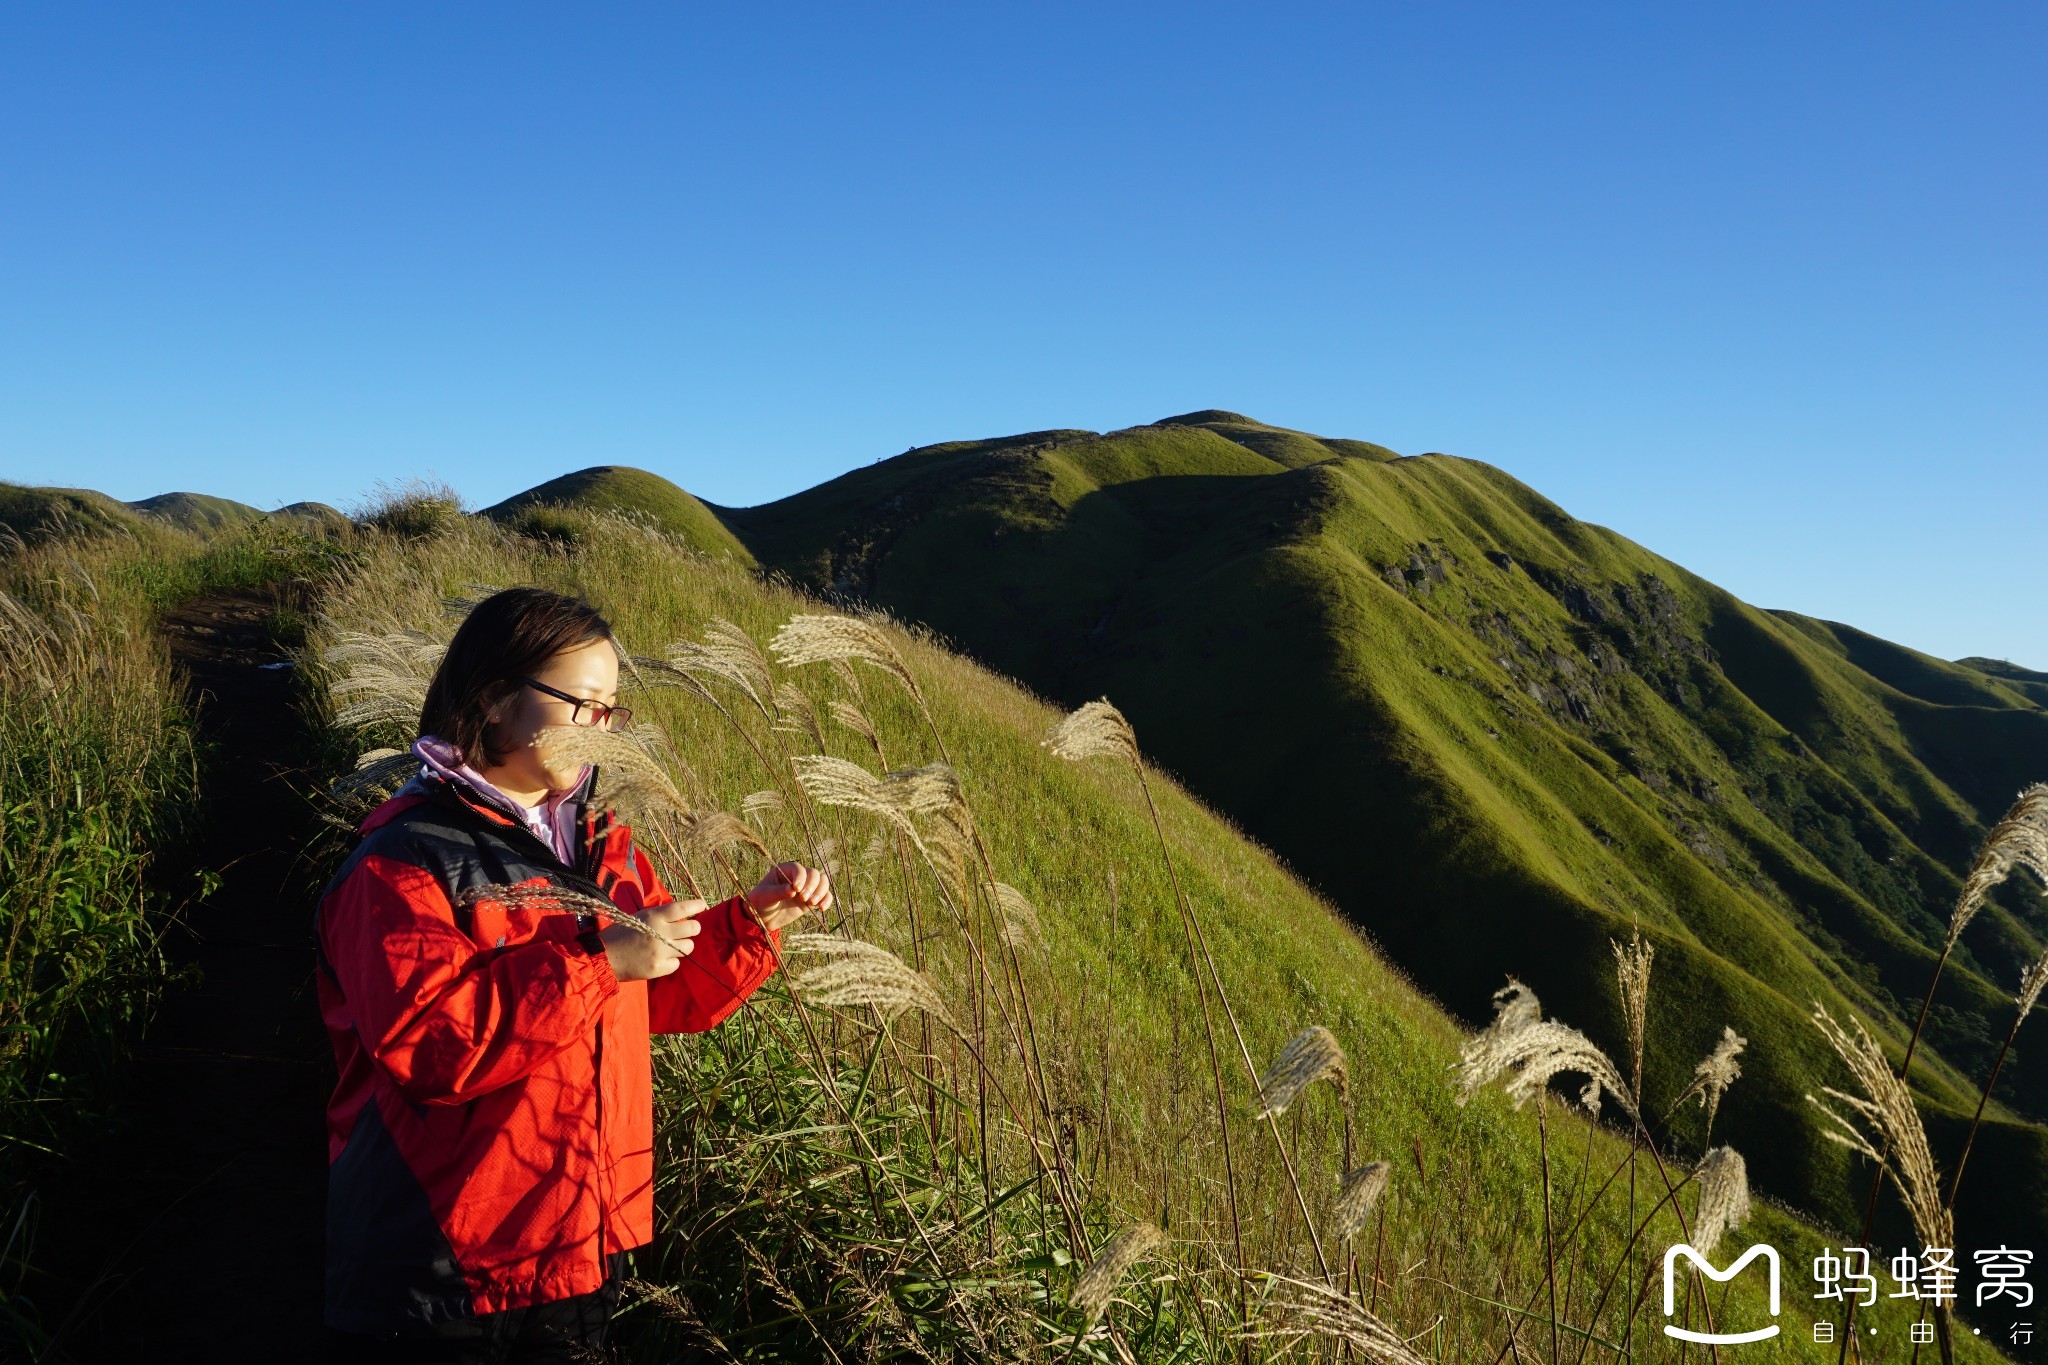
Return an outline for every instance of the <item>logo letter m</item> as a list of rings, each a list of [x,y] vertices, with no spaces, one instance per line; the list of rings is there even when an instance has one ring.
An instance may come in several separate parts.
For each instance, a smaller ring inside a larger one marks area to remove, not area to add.
[[[1717,1282],[1729,1281],[1753,1260],[1761,1256],[1767,1261],[1769,1280],[1769,1306],[1772,1317],[1778,1316],[1780,1305],[1780,1265],[1777,1250],[1766,1244],[1753,1244],[1725,1270],[1718,1269],[1694,1248],[1682,1243],[1669,1246],[1663,1260],[1663,1283],[1664,1313],[1668,1319],[1674,1312],[1674,1265],[1681,1253],[1698,1270]],[[1693,1331],[1667,1323],[1663,1329],[1666,1335],[1690,1342],[1728,1344],[1760,1341],[1777,1335],[1781,1329],[1777,1324],[1743,1333],[1706,1333]]]

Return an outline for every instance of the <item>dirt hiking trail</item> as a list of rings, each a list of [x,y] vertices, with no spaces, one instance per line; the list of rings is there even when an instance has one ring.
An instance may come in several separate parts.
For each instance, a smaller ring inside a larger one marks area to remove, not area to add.
[[[216,892],[189,908],[166,946],[179,978],[125,1069],[116,1118],[46,1188],[36,1256],[50,1275],[41,1293],[55,1338],[45,1360],[82,1362],[272,1362],[320,1358],[325,1160],[323,1112],[333,1062],[314,999],[311,906],[320,881],[303,854],[316,823],[302,794],[313,780],[302,767],[309,750],[289,668],[269,629],[277,595],[251,591],[194,598],[167,612],[159,627],[195,703],[203,742],[204,823],[192,861],[222,878]]]

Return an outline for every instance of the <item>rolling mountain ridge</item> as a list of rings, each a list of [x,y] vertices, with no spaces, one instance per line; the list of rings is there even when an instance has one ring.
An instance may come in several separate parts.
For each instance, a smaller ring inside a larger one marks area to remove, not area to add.
[[[1715,1129],[1749,1153],[1757,1182],[1853,1229],[1868,1182],[1857,1160],[1822,1139],[1806,1096],[1834,1074],[1809,1015],[1815,1000],[1862,1015],[1896,1053],[1911,1028],[1972,848],[2024,784],[2048,774],[2048,713],[2025,671],[1938,661],[1839,624],[1757,609],[1617,534],[1579,521],[1494,466],[1274,428],[1210,410],[1107,434],[1062,430],[920,448],[758,508],[709,508],[765,569],[926,623],[984,661],[1066,706],[1106,693],[1131,717],[1150,753],[1322,889],[1449,1009],[1472,1022],[1511,973],[1618,1053],[1624,1036],[1607,943],[1639,926],[1660,952],[1652,1026],[1684,1038],[1666,1056],[1704,1055],[1726,1023],[1748,1038],[1745,1091]],[[2014,985],[2048,940],[2041,898],[2015,885],[1971,925],[1937,995],[1914,1072],[1938,1154],[1954,1149],[2008,1022]],[[2024,1236],[2048,1226],[2048,1058],[2020,1047],[2000,1080],[2000,1112],[1973,1155],[1999,1167],[1964,1193],[1960,1215]],[[1688,1076],[1651,1068],[1649,1094],[1676,1094]]]

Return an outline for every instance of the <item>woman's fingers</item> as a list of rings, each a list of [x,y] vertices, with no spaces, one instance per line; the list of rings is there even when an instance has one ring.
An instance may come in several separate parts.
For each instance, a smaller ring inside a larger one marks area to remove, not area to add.
[[[769,873],[748,895],[749,904],[757,911],[768,911],[793,903],[799,909],[829,909],[832,903],[829,875],[820,869],[811,868],[797,862],[782,862],[774,865]]]
[[[811,907],[820,908],[830,902],[829,875],[822,870],[797,863],[787,863],[778,866],[778,871],[783,873],[796,898]]]

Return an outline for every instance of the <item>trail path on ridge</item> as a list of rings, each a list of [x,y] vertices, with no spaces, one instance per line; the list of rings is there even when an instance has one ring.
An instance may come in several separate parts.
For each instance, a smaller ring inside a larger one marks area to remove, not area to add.
[[[189,978],[176,983],[126,1068],[117,1121],[46,1194],[39,1242],[63,1306],[49,1359],[88,1362],[269,1362],[319,1359],[325,1170],[323,1109],[332,1063],[314,999],[310,870],[301,857],[312,828],[301,763],[307,750],[289,668],[265,668],[286,658],[266,627],[275,597],[252,591],[196,597],[166,612],[159,628],[196,704],[200,735],[212,748],[202,771],[206,814],[193,861],[222,877],[216,892],[189,909],[167,944],[172,961]]]

